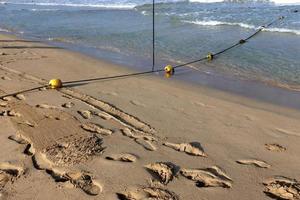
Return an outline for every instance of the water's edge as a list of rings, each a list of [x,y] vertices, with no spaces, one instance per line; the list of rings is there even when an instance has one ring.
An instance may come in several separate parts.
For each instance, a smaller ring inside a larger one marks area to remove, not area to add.
[[[269,85],[265,83],[257,81],[243,80],[239,79],[236,77],[230,77],[225,74],[219,74],[215,71],[212,73],[207,73],[207,71],[197,71],[186,68],[179,71],[173,78],[178,82],[182,82],[190,84],[194,86],[200,86],[214,89],[260,101],[284,107],[300,110],[300,92]],[[123,66],[132,70],[141,71],[140,65],[151,66],[151,61],[137,57],[131,57],[103,50],[99,51],[89,47],[84,47],[79,45],[60,42],[56,42],[45,40],[38,40],[43,43],[86,55],[98,59]],[[20,34],[14,33],[0,32],[3,35],[14,36],[26,40],[37,40],[34,38]],[[158,61],[155,67],[162,66],[165,62],[163,61]]]

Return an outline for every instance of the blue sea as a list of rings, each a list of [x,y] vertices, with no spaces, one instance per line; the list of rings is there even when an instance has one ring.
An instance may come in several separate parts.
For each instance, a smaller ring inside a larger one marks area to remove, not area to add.
[[[268,23],[281,16],[285,16],[285,19],[264,30],[248,42],[219,56],[212,62],[203,62],[194,64],[192,68],[185,68],[178,71],[176,75],[186,77],[191,75],[193,80],[202,79],[204,75],[209,76],[225,77],[252,82],[259,82],[270,85],[292,89],[300,89],[300,2],[290,0],[273,2],[263,1],[243,1],[227,2],[207,0],[156,0],[156,68],[161,68],[170,63],[178,64],[204,57],[209,52],[217,52],[254,33],[259,27]],[[138,70],[151,70],[152,62],[152,0],[35,0],[8,0],[0,2],[0,31],[16,34],[26,38],[41,40],[79,50],[110,61],[127,65]]]

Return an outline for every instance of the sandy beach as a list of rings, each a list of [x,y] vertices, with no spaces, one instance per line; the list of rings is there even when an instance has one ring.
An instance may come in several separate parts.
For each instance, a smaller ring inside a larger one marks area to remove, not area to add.
[[[227,200],[296,199],[300,199],[300,158],[299,138],[300,134],[300,111],[293,109],[281,107],[204,87],[198,87],[156,75],[148,75],[67,86],[58,90],[44,89],[6,98],[0,101],[0,199],[104,199],[139,200],[144,199],[173,200]],[[40,43],[20,40],[12,36],[0,35],[0,96],[45,84],[52,78],[58,78],[64,81],[117,75],[131,72],[127,68]]]

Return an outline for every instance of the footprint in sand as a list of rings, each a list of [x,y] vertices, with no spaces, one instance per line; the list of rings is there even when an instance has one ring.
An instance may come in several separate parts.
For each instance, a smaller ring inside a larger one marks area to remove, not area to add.
[[[53,168],[54,164],[53,162],[48,159],[45,153],[37,152],[33,155],[32,160],[33,164],[36,169],[41,170],[51,170]]]
[[[72,108],[75,104],[72,102],[68,102],[63,104],[62,103],[62,107],[67,108]]]
[[[12,135],[7,138],[18,143],[19,144],[28,144],[29,142],[19,134],[15,134],[17,135]]]
[[[196,182],[196,186],[201,187],[216,187],[231,188],[232,186],[232,180],[223,170],[216,166],[214,166],[209,168],[203,169],[181,169],[181,171],[180,171],[183,176]]]
[[[17,135],[12,135],[7,138],[18,143],[19,144],[25,144],[26,146],[23,152],[25,154],[29,156],[31,156],[35,154],[35,149],[32,144],[33,143],[30,143],[28,139],[26,139],[20,134],[15,134]]]
[[[77,112],[85,119],[91,119],[92,118],[92,114],[91,111],[85,110],[83,111],[81,110]]]
[[[250,160],[237,160],[236,162],[243,165],[253,165],[257,167],[264,168],[269,168],[272,166],[267,163],[263,161],[252,159],[248,159]]]
[[[46,104],[40,104],[36,105],[37,108],[48,109],[56,109],[59,107],[55,106]]]
[[[154,141],[158,141],[153,137],[148,135],[144,135],[136,132],[128,128],[125,128],[121,130],[124,136],[128,137],[132,139],[138,144],[144,147],[146,150],[151,151],[156,151],[157,149],[157,148],[153,143]]]
[[[26,97],[22,94],[19,94],[15,95],[15,99],[16,98],[19,100],[26,100]]]
[[[68,181],[74,185],[76,187],[81,189],[86,193],[94,196],[99,194],[103,191],[102,186],[98,181],[94,180],[91,174],[80,172],[65,172],[62,170],[58,170],[52,169],[52,177],[56,177],[56,179],[60,179],[63,180]]]
[[[29,139],[24,138],[21,134],[15,134],[17,135],[12,135],[7,138],[18,143],[19,144],[25,144],[26,146],[23,152],[25,154],[29,156],[31,156],[35,154],[35,149],[32,144],[29,140]]]
[[[162,200],[179,200],[179,197],[173,192],[163,188],[164,187],[142,187],[144,188],[133,189],[123,193],[117,193],[117,195],[118,199],[123,200],[144,200],[148,199]]]
[[[113,132],[112,130],[106,129],[97,124],[91,123],[85,123],[87,124],[82,124],[81,127],[83,129],[86,131],[93,133],[97,133],[98,134],[107,136],[112,134]]]
[[[8,162],[3,162],[5,163],[0,163],[0,191],[2,191],[7,183],[10,181],[13,181],[21,176],[25,171],[23,167],[21,166],[12,164]]]
[[[146,107],[146,105],[136,100],[132,100],[129,102],[133,105],[142,107]]]
[[[21,114],[17,112],[14,110],[6,110],[1,112],[0,111],[0,116],[4,116],[15,117],[21,117]]]
[[[286,148],[278,144],[272,143],[274,144],[265,144],[266,149],[270,151],[279,152],[287,151],[286,150]]]
[[[127,154],[127,153],[125,154],[114,154],[107,156],[106,155],[106,159],[115,161],[128,162],[134,162],[138,159],[137,158],[136,156],[132,154]]]
[[[13,176],[18,177],[23,174],[25,170],[24,169],[22,166],[13,164],[8,162],[3,162],[5,163],[0,163],[0,171],[7,173]]]
[[[196,142],[188,143],[175,144],[177,143],[164,142],[163,145],[173,149],[180,152],[184,152],[190,155],[197,156],[207,157],[207,156],[204,151],[200,143]]]
[[[146,165],[145,167],[150,173],[154,173],[156,177],[157,176],[158,176],[160,180],[160,182],[166,185],[171,181],[172,181],[174,177],[179,171],[179,167],[173,164],[174,163],[164,162],[156,162],[158,163],[150,164]]]
[[[98,181],[94,180],[91,174],[86,173],[77,171],[73,172],[73,171],[68,172],[66,169],[57,167],[54,163],[47,158],[46,154],[38,152],[34,154],[33,159],[33,163],[36,168],[40,170],[44,170],[49,174],[50,174],[55,181],[60,182],[67,182],[67,181],[74,185],[75,187],[80,188],[86,193],[90,195],[97,195],[102,192],[102,186]]]
[[[43,151],[51,161],[60,166],[73,166],[79,163],[85,162],[93,157],[101,155],[104,151],[106,147],[103,147],[103,139],[94,133],[93,135],[90,135],[78,137],[73,136],[68,138],[64,138],[51,146],[49,146]]]
[[[300,184],[297,180],[288,178],[281,176],[276,176],[276,177],[268,179],[269,180],[264,181],[265,188],[264,192],[269,196],[272,198],[277,199],[291,200],[295,200],[300,199]]]

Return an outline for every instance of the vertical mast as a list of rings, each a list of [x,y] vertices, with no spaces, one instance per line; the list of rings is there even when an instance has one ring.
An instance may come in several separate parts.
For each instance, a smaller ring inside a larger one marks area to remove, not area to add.
[[[153,30],[152,37],[153,35],[152,42],[153,43],[152,46],[153,44],[152,49],[152,54],[153,52],[152,59],[153,59],[152,62],[152,71],[154,71],[155,67],[155,0],[153,0],[153,8],[152,13],[153,17],[152,21],[153,19]]]

